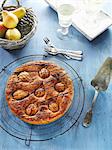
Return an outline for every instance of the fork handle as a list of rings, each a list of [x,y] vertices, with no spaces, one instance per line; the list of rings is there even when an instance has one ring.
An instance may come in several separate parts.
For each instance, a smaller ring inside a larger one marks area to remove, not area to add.
[[[74,59],[80,61],[82,60],[82,57],[73,56],[69,55],[63,54],[67,59]]]
[[[78,58],[82,58],[82,55],[77,54],[75,53],[65,52],[61,53],[60,51],[60,54],[66,55],[73,59],[77,57]]]
[[[60,53],[68,53],[81,55],[83,54],[83,52],[78,50],[79,51],[68,50],[58,49]]]

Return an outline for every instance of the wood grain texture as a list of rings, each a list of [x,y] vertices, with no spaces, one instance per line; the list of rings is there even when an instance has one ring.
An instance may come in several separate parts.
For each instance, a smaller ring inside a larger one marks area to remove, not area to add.
[[[66,48],[80,50],[84,50],[84,60],[81,62],[70,60],[67,62],[70,64],[78,71],[83,80],[86,91],[86,100],[85,107],[82,118],[83,117],[87,109],[91,103],[92,97],[94,93],[93,89],[90,85],[91,79],[95,76],[96,72],[101,65],[108,56],[112,56],[112,27],[97,38],[93,42],[89,42],[84,36],[74,29],[70,27],[70,33],[71,31],[74,37],[70,40],[62,41],[57,38],[56,31],[58,27],[57,17],[55,12],[47,6],[47,4],[42,0],[24,0],[22,2],[24,6],[29,7],[33,7],[34,11],[38,15],[39,23],[37,31],[35,35],[24,49],[12,52],[6,51],[0,48],[0,71],[2,67],[11,61],[19,57],[32,54],[37,54],[44,53],[43,48],[43,39],[46,35],[51,39],[56,46],[60,48]],[[73,128],[68,132],[64,135],[54,140],[49,141],[45,142],[32,142],[30,147],[25,146],[24,141],[19,140],[14,138],[10,136],[1,129],[0,130],[0,150],[46,150],[44,149],[51,150],[111,150],[112,148],[112,90],[112,83],[109,87],[105,93],[101,93],[98,98],[94,111],[93,122],[90,127],[86,129],[80,124],[76,127]],[[107,10],[112,12],[111,7],[112,9],[112,3],[110,0],[107,6]]]

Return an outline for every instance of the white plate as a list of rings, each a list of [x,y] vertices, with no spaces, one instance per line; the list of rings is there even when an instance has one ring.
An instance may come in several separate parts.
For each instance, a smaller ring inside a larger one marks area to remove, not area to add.
[[[112,19],[109,15],[102,11],[100,11],[97,17],[97,18],[93,24],[89,23],[90,22],[86,23],[88,22],[84,19],[83,13],[76,13],[78,14],[74,16],[72,20],[73,24],[72,22],[73,27],[74,27],[86,37],[87,39],[91,41],[96,38],[96,37],[102,33],[112,25]],[[50,7],[56,11],[56,9],[55,0],[45,0],[45,2],[47,2]]]

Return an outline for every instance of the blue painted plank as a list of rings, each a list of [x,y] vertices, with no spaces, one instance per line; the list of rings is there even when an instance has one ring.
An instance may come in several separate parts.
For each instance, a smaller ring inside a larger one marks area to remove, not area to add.
[[[97,38],[93,42],[89,42],[85,37],[73,28],[70,29],[73,34],[73,38],[68,41],[62,41],[57,38],[56,31],[58,27],[58,22],[56,13],[51,9],[47,5],[44,1],[40,0],[36,1],[28,0],[21,1],[25,6],[29,7],[33,7],[34,10],[38,17],[39,22],[37,31],[35,35],[24,49],[12,52],[5,51],[0,47],[0,70],[5,65],[11,61],[19,57],[32,54],[38,54],[43,53],[43,39],[46,35],[53,41],[56,46],[62,48],[75,49],[84,50],[84,59],[82,62],[78,62],[71,60],[67,62],[72,65],[79,73],[83,80],[86,91],[86,101],[85,108],[83,114],[83,116],[85,112],[90,105],[93,94],[93,89],[90,85],[90,82],[96,73],[96,72],[107,56],[112,56],[112,27]],[[53,150],[107,150],[112,150],[112,132],[111,128],[112,124],[112,85],[111,85],[106,93],[101,93],[97,101],[96,106],[94,109],[93,123],[91,125],[88,129],[83,128],[81,124],[77,127],[72,128],[71,130],[64,135],[54,140],[49,141],[45,142],[32,142],[30,147],[25,146],[24,141],[19,140],[10,136],[1,129],[0,130],[0,150],[29,150],[27,149],[36,150],[46,150],[44,149]],[[112,6],[112,2],[110,0],[107,6],[107,10],[111,10]]]

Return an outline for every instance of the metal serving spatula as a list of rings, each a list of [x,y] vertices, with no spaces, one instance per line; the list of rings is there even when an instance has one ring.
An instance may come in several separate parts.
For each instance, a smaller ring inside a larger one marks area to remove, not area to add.
[[[84,127],[88,127],[90,124],[92,120],[93,111],[92,111],[94,107],[96,100],[98,96],[101,91],[105,91],[108,87],[110,81],[112,70],[112,58],[110,57],[108,57],[105,61],[103,65],[101,67],[94,79],[91,81],[91,85],[95,88],[95,93],[93,99],[91,108],[87,112],[84,119],[83,124]]]

